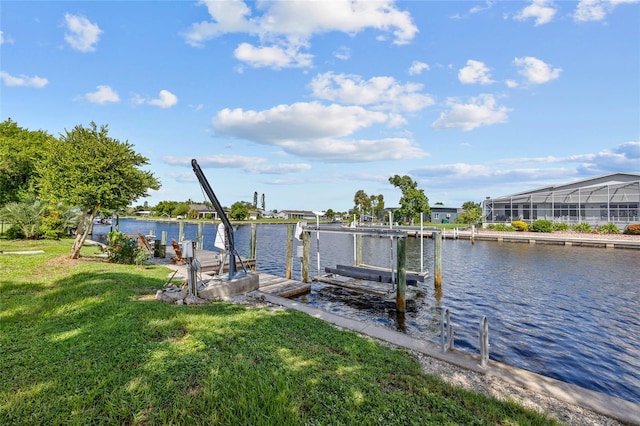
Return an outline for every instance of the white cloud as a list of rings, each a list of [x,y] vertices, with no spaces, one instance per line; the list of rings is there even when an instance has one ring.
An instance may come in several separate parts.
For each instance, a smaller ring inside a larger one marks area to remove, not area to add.
[[[310,165],[305,163],[290,163],[268,164],[268,160],[264,158],[251,156],[227,155],[220,155],[208,156],[198,158],[198,164],[203,168],[227,168],[240,169],[246,172],[275,175],[292,174],[306,171],[312,168]],[[162,159],[167,164],[172,165],[191,166],[191,157],[177,157],[167,156]]]
[[[515,15],[514,19],[523,21],[531,18],[535,18],[535,26],[543,25],[552,21],[557,11],[551,0],[533,0],[531,4],[526,7],[519,13]]]
[[[396,117],[381,112],[371,111],[358,106],[323,105],[317,102],[311,103],[297,103],[290,105],[280,105],[264,111],[245,111],[241,109],[223,109],[213,119],[213,126],[217,135],[249,140],[266,145],[277,146],[288,154],[322,161],[341,162],[357,162],[421,157],[426,154],[410,140],[403,138],[391,138],[375,140],[348,139],[356,132],[378,124],[391,124]]]
[[[359,75],[335,74],[330,72],[315,76],[311,83],[312,94],[315,98],[339,102],[347,104],[364,105],[370,105],[377,109],[414,112],[435,104],[431,96],[419,92],[424,86],[415,83],[401,84],[392,77],[384,76],[373,77],[368,80],[363,80]]]
[[[159,93],[159,97],[155,99],[146,100],[145,103],[149,105],[156,106],[165,109],[173,106],[178,103],[178,98],[173,94],[167,90],[161,90]]]
[[[467,103],[461,103],[454,99],[448,101],[449,110],[442,113],[436,121],[431,126],[436,129],[442,129],[459,128],[465,131],[469,131],[478,127],[507,122],[508,118],[507,114],[510,110],[505,107],[501,107],[497,106],[496,101],[493,95],[485,94],[472,99]]]
[[[4,71],[0,71],[0,79],[4,82],[5,86],[14,87],[28,87],[41,88],[45,87],[48,83],[48,79],[35,76],[31,77],[23,75],[18,76],[14,76]]]
[[[254,67],[271,67],[276,69],[294,67],[299,68],[304,67],[308,67],[312,64],[313,55],[301,53],[297,48],[292,46],[284,47],[278,46],[256,47],[248,43],[241,43],[234,51],[235,58]]]
[[[184,35],[186,42],[193,46],[200,46],[208,40],[230,33],[242,33],[257,37],[262,45],[256,47],[245,42],[236,49],[235,56],[239,59],[255,66],[296,67],[311,65],[312,55],[300,53],[301,49],[309,47],[309,42],[314,35],[338,31],[353,35],[368,28],[393,34],[395,44],[405,44],[410,42],[418,31],[409,13],[398,9],[392,0],[371,1],[365,0],[333,0],[329,2],[271,1],[257,2],[254,11],[244,1],[226,1],[206,0],[200,2],[207,7],[211,20],[193,24]]]
[[[65,13],[65,20],[68,32],[66,33],[64,38],[71,47],[82,52],[93,52],[101,34],[103,32],[97,24],[91,23],[86,17]]]
[[[430,68],[428,64],[423,62],[418,61],[414,61],[410,67],[408,73],[409,71],[409,75],[418,75],[422,73],[422,72],[426,70],[430,70]]]
[[[508,88],[514,88],[518,87],[518,83],[516,81],[512,80],[508,80],[504,83],[506,84]]]
[[[519,68],[518,72],[527,79],[528,83],[539,84],[543,84],[555,79],[559,78],[562,69],[558,68],[554,68],[541,60],[534,57],[522,57],[514,59],[514,64]]]
[[[599,21],[604,20],[606,16],[614,10],[619,4],[628,4],[639,3],[640,0],[581,0],[578,4],[574,12],[573,17],[576,22],[582,22]]]
[[[3,31],[0,31],[0,45],[4,44],[5,40],[4,38]]]
[[[490,70],[483,62],[472,60],[468,60],[467,65],[459,70],[458,77],[459,81],[464,84],[476,84],[487,85],[495,82],[491,79]]]
[[[90,102],[100,104],[120,102],[120,97],[110,86],[102,85],[97,86],[98,91],[87,93],[82,97]]]
[[[351,52],[349,48],[345,46],[341,46],[341,47],[337,49],[334,53],[335,57],[341,60],[346,60],[350,59],[351,55]]]

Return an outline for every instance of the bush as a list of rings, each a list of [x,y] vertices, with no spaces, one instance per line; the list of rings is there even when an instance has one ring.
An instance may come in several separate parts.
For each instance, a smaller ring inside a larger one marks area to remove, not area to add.
[[[6,238],[12,240],[25,239],[25,235],[20,226],[16,225],[12,225],[5,233]]]
[[[122,233],[117,231],[112,231],[108,233],[107,238],[109,243],[108,252],[108,257],[112,262],[124,264],[133,264],[139,262],[138,252],[141,251],[137,245],[137,243]]]
[[[588,233],[592,232],[592,228],[590,224],[586,223],[579,223],[575,225],[572,228],[574,231],[584,233]]]
[[[625,234],[636,235],[640,235],[640,224],[628,224],[624,231]]]
[[[605,224],[598,227],[598,231],[599,233],[608,234],[620,234],[620,231],[616,225],[612,223],[607,223],[609,224]]]
[[[504,224],[490,224],[486,227],[489,229],[499,231],[513,231],[514,229],[512,226]]]
[[[64,220],[55,214],[43,217],[41,221],[40,230],[42,238],[49,239],[60,239],[64,234]]]
[[[553,231],[568,231],[571,229],[569,225],[567,223],[561,222],[559,223],[554,223],[553,226]]]
[[[522,221],[512,221],[511,224],[513,228],[515,228],[516,231],[527,231],[528,229],[528,225],[526,222]]]
[[[531,231],[536,232],[540,232],[549,233],[553,232],[553,225],[550,221],[541,219],[539,220],[534,221],[531,227]]]

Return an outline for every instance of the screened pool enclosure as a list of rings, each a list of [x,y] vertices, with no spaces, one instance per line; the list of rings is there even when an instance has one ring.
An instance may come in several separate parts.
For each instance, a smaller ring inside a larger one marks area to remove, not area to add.
[[[531,191],[495,198],[486,198],[483,203],[484,224],[501,223],[509,223],[515,220],[520,220],[529,223],[539,219],[545,219],[555,223],[561,222],[569,224],[586,223],[596,226],[612,222],[622,229],[630,223],[640,223],[638,214],[640,206],[640,174],[630,173],[616,173],[562,185],[546,187]]]

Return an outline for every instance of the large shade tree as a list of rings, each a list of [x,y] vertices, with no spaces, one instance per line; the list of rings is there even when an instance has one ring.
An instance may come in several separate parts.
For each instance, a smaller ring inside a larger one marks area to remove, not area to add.
[[[100,209],[117,210],[125,208],[131,203],[139,198],[147,196],[148,189],[159,189],[160,183],[151,172],[140,169],[148,163],[148,159],[134,151],[132,144],[109,137],[107,124],[99,127],[92,121],[86,128],[81,125],[76,126],[70,131],[66,130],[60,138],[51,140],[42,161],[38,164],[40,195],[48,197],[55,201],[64,201],[81,209],[81,215],[71,253],[71,258],[78,258],[96,215]]]
[[[47,141],[54,137],[43,131],[32,131],[19,127],[16,122],[8,119],[0,124],[0,206],[12,202],[17,202],[33,198],[36,173],[35,175],[36,166],[42,157]]]

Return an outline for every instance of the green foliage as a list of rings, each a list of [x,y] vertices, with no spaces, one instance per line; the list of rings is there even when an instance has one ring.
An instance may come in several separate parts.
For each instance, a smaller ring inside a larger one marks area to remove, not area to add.
[[[624,231],[625,234],[634,235],[640,235],[640,224],[628,224]]]
[[[487,229],[498,231],[512,231],[516,230],[511,226],[506,224],[503,224],[499,223],[501,224],[489,224],[487,225]]]
[[[541,219],[534,221],[530,229],[531,231],[536,232],[549,233],[553,232],[553,225],[551,221],[542,219]]]
[[[455,221],[456,223],[471,224],[477,224],[481,222],[482,218],[482,211],[481,207],[472,207],[467,209],[462,213],[456,217]]]
[[[35,189],[36,177],[36,165],[42,157],[48,141],[53,138],[44,131],[31,131],[22,128],[10,119],[0,123],[0,206],[10,202],[18,202],[36,194]]]
[[[592,232],[592,228],[590,224],[586,223],[579,223],[572,226],[571,229],[577,232],[585,233],[589,233]]]
[[[25,239],[26,237],[23,231],[20,226],[16,225],[13,225],[7,229],[5,233],[6,238],[10,239],[11,240],[16,240]]]
[[[80,125],[60,136],[60,140],[54,139],[50,140],[42,160],[37,165],[37,170],[40,176],[38,183],[40,193],[55,201],[62,201],[81,208],[83,212],[76,230],[76,239],[71,250],[71,258],[77,258],[93,219],[99,209],[114,210],[124,209],[135,200],[147,196],[148,189],[159,189],[160,184],[150,171],[141,170],[148,163],[148,159],[133,150],[133,145],[108,137],[108,126],[104,125],[99,128],[92,121],[87,129]]]
[[[109,244],[107,251],[110,261],[122,264],[132,264],[137,263],[139,252],[143,250],[138,247],[137,243],[123,233],[116,231],[110,231],[107,236]]]
[[[511,224],[513,228],[517,231],[528,231],[528,225],[526,222],[522,221],[512,221]]]
[[[423,189],[417,189],[417,182],[413,181],[410,176],[406,175],[403,176],[395,175],[389,178],[389,182],[394,186],[400,189],[402,193],[400,200],[400,208],[394,214],[395,219],[399,221],[405,221],[411,224],[418,220],[420,213],[430,214],[428,199]]]
[[[14,236],[22,235],[28,239],[36,239],[40,237],[41,218],[46,212],[46,207],[41,201],[33,200],[22,202],[11,202],[4,206],[0,211],[0,216],[3,220],[12,224],[20,229],[20,233],[13,233]]]
[[[619,234],[621,233],[619,229],[615,224],[611,223],[607,223],[607,224],[600,225],[597,229],[599,233],[608,234]]]
[[[571,228],[569,225],[569,224],[563,222],[553,223],[553,230],[556,231],[567,231],[571,229]]]
[[[375,220],[377,220],[385,205],[384,202],[384,198],[382,194],[376,195],[368,195],[362,190],[358,190],[354,196],[354,208],[350,211],[357,216],[364,215],[370,215]]]
[[[171,214],[172,217],[182,216],[184,217],[188,215],[190,208],[190,203],[186,202],[182,202],[184,203],[176,203],[176,206],[172,209]]]
[[[249,208],[245,203],[239,201],[232,204],[229,213],[229,218],[233,220],[237,220],[239,221],[246,220],[248,216]]]

